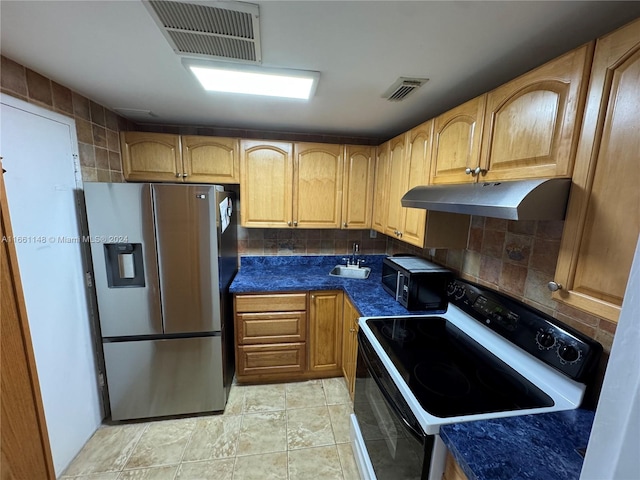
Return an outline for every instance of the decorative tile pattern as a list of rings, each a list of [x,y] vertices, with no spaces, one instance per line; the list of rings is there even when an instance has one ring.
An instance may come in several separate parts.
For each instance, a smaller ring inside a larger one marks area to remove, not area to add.
[[[119,140],[119,131],[137,129],[135,125],[100,105],[36,72],[29,69],[6,57],[1,56],[1,91],[20,99],[74,118],[76,122],[76,130],[83,181],[102,181],[123,182]]]
[[[125,466],[125,469],[134,469],[154,466],[171,465],[179,463],[181,461],[185,448],[191,437],[196,424],[195,419],[187,419],[183,420],[174,420],[155,422],[150,424],[141,437]]]
[[[320,446],[331,445],[335,444],[331,421],[327,407],[322,407],[300,408],[287,411],[287,445],[289,450]]]
[[[104,427],[98,430],[59,480],[251,480],[336,479],[359,480],[352,450],[348,442],[349,414],[353,411],[343,378],[326,379],[285,384],[240,386],[233,384],[225,414]],[[243,412],[244,401],[248,397],[250,405],[257,406],[256,400],[261,396],[277,396],[282,394],[282,411]],[[287,392],[302,392],[306,402],[322,406],[284,410]],[[317,400],[310,399],[310,395],[317,395]],[[334,402],[328,407],[326,401]]]

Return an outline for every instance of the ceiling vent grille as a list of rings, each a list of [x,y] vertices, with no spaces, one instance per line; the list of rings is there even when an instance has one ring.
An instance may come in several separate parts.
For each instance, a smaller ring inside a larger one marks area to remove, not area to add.
[[[429,79],[400,77],[382,96],[388,100],[396,102],[403,100],[414,92],[425,83],[429,80]]]
[[[150,0],[144,3],[165,37],[176,53],[181,56],[213,59],[256,64],[261,63],[259,24],[259,9],[257,5],[235,2],[191,2]]]

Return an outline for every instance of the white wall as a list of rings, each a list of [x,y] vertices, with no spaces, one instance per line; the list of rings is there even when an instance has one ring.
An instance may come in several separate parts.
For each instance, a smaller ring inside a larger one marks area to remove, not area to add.
[[[74,120],[2,94],[1,98],[0,153],[3,157],[7,195],[14,234],[17,238],[16,248],[50,442],[56,475],[60,475],[101,423],[102,412],[99,398],[95,360],[85,289],[80,244],[62,242],[59,237],[80,238],[74,190],[82,185],[78,175],[76,130]]]
[[[609,360],[581,475],[581,480],[599,480],[604,479],[627,480],[637,480],[640,476],[640,238],[635,255]]]

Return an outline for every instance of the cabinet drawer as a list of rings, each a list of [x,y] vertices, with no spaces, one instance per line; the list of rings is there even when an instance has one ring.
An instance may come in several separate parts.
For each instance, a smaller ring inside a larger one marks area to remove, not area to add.
[[[235,300],[237,313],[250,312],[275,312],[298,311],[306,311],[307,293],[297,293],[295,294],[276,294],[254,295],[236,295]]]
[[[243,344],[276,343],[287,342],[304,342],[306,338],[306,313],[301,311],[296,311],[292,312],[256,313],[241,313],[237,315],[238,343]]]
[[[291,343],[287,344],[251,345],[238,347],[238,375],[245,375],[272,374],[289,373],[301,373],[305,371],[306,367],[306,352],[305,343]]]

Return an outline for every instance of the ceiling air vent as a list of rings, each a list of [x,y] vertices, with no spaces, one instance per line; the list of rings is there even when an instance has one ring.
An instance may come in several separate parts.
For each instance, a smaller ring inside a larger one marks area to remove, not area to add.
[[[236,2],[203,2],[161,1],[151,0],[144,3],[174,51],[180,56],[202,58],[257,64],[261,63],[261,57],[259,27],[259,9],[258,5]]]
[[[418,78],[412,78],[400,77],[382,96],[390,101],[399,101],[403,100],[428,81],[428,79]]]

